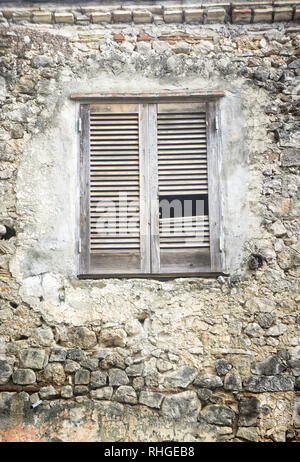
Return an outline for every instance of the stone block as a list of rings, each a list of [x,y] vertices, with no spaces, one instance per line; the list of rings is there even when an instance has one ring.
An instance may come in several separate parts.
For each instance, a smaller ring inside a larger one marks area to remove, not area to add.
[[[235,411],[230,408],[226,406],[220,405],[210,405],[205,407],[201,415],[207,423],[215,425],[226,426],[232,426],[235,418]]]
[[[129,366],[125,369],[126,374],[129,376],[134,377],[141,376],[143,371],[144,366],[143,363],[139,363],[137,364],[133,364]]]
[[[190,23],[202,23],[203,21],[203,17],[204,9],[198,8],[187,8],[184,10],[184,14],[185,22]]]
[[[296,428],[300,428],[300,396],[295,396],[294,401],[294,424]]]
[[[117,368],[113,368],[109,370],[109,385],[114,386],[128,385],[129,381],[127,374],[122,370]]]
[[[194,380],[198,374],[198,370],[196,368],[188,366],[182,366],[177,370],[166,377],[166,382],[169,386],[177,388],[177,387],[184,388],[188,387]]]
[[[92,12],[91,15],[92,23],[110,23],[111,21],[111,13],[109,12]]]
[[[10,378],[12,374],[12,369],[11,367],[6,360],[0,360],[0,384],[6,384]]]
[[[43,369],[45,360],[45,350],[31,349],[25,349],[20,351],[19,355],[20,361],[20,366],[27,369]]]
[[[285,167],[300,166],[300,148],[291,149],[287,148],[282,153],[280,158],[282,166]],[[299,63],[300,65],[300,61],[299,59]]]
[[[293,12],[293,8],[291,7],[275,7],[274,14],[274,22],[285,21],[290,21],[292,18]]]
[[[208,24],[217,23],[224,23],[225,17],[225,9],[223,8],[209,8],[207,11],[206,20],[204,21]]]
[[[73,24],[74,22],[74,15],[70,12],[55,12],[54,15],[55,23],[59,24],[60,23]]]
[[[259,412],[260,404],[258,399],[254,397],[251,397],[243,399],[239,402],[239,420],[238,422],[240,426],[246,427],[251,426],[255,426],[258,424]]]
[[[300,6],[298,6],[295,8],[294,17],[294,21],[299,21],[300,19]]]
[[[115,400],[122,403],[133,404],[137,404],[137,396],[135,391],[133,387],[129,386],[120,386],[117,390],[115,394]]]
[[[209,374],[204,374],[197,378],[194,382],[195,387],[203,388],[216,389],[214,388],[222,387],[223,383],[221,378],[215,375]]]
[[[250,442],[258,442],[258,432],[257,428],[241,427],[238,430],[236,435],[237,437]]]
[[[62,348],[56,348],[52,350],[49,360],[49,362],[63,362],[66,360],[67,354],[67,350]]]
[[[152,22],[152,17],[153,17],[152,13],[148,10],[134,10],[133,13],[133,20],[135,24],[150,23]]]
[[[51,385],[50,386],[46,386],[41,388],[39,392],[40,398],[42,399],[46,399],[57,398],[59,395],[58,391]]]
[[[132,14],[130,10],[114,10],[113,13],[114,22],[121,23],[127,23],[132,21]]]
[[[94,390],[93,389],[90,393],[90,395],[92,399],[101,400],[110,400],[113,394],[113,387],[104,387]]]
[[[139,403],[147,406],[152,408],[156,408],[159,409],[164,398],[164,394],[157,392],[145,391],[141,391],[139,399]]]
[[[253,23],[257,23],[262,22],[271,23],[272,21],[272,17],[273,9],[270,7],[266,8],[254,8],[254,12]]]
[[[36,379],[36,376],[33,370],[29,369],[18,369],[13,372],[12,379],[14,384],[21,385],[29,385],[35,383]]]
[[[281,375],[279,374],[275,376],[249,377],[244,383],[244,385],[248,391],[255,393],[273,392],[284,391],[292,391],[294,388],[294,380],[292,376],[286,375]]]
[[[84,395],[88,393],[89,389],[87,386],[83,385],[78,385],[74,387],[74,395],[79,396]]]
[[[242,382],[240,377],[238,374],[234,374],[228,373],[230,374],[227,374],[224,380],[224,389],[228,391],[240,391],[242,388]]]
[[[102,387],[106,385],[107,381],[107,373],[103,371],[93,371],[91,374],[91,387],[94,388]]]
[[[81,369],[77,370],[75,374],[75,378],[74,381],[76,385],[85,385],[89,384],[90,380],[90,371],[86,370],[88,369]]]
[[[38,23],[51,24],[52,22],[52,13],[49,11],[36,11],[38,12],[34,12],[32,16],[32,22],[34,23]]]
[[[72,398],[73,396],[73,390],[71,385],[66,385],[68,386],[63,386],[61,389],[61,397],[64,398],[69,399],[67,398]]]
[[[29,11],[14,11],[12,14],[12,20],[15,22],[26,21],[30,21],[31,19],[31,12]]]
[[[232,12],[232,22],[235,24],[249,24],[251,21],[251,15],[252,17],[251,9],[249,8],[234,8]]]
[[[232,368],[232,365],[225,359],[218,359],[215,365],[217,374],[220,376],[226,375]]]
[[[163,402],[161,410],[163,416],[170,419],[183,420],[190,422],[196,422],[201,408],[200,402],[198,401],[196,393],[192,391],[186,391],[178,394],[166,396]]]
[[[182,23],[183,19],[183,10],[179,9],[166,9],[163,14],[164,21],[167,23]]]

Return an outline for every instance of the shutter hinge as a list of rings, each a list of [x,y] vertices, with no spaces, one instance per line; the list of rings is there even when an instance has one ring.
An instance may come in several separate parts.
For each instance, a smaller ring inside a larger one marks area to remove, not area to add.
[[[215,130],[218,131],[219,129],[219,123],[217,115],[215,118]]]
[[[78,132],[81,133],[82,129],[82,120],[80,117],[78,120]]]
[[[222,252],[223,250],[222,241],[220,237],[219,236],[218,241],[219,252]]]
[[[78,252],[80,255],[81,251],[81,239],[79,239],[78,244]]]

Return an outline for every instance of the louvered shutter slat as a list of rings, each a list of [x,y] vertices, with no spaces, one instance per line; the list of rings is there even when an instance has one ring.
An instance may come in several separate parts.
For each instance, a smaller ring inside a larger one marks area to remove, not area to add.
[[[200,198],[204,200],[208,193],[207,148],[207,131],[205,105],[200,108],[198,104],[183,105],[165,104],[158,105],[157,122],[157,148],[158,170],[158,190],[160,201],[167,199],[172,205],[172,201],[196,200]],[[160,218],[159,227],[160,268],[161,272],[167,271],[174,272],[187,272],[209,267],[209,216],[203,212],[202,216],[187,216],[171,218]]]
[[[103,104],[90,106],[89,129],[89,231],[90,273],[141,273],[141,252],[140,207],[141,203],[140,188],[140,126],[139,105],[131,104]]]

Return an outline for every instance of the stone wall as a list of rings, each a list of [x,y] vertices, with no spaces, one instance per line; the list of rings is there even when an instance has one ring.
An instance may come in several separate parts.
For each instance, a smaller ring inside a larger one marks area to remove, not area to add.
[[[0,288],[0,441],[292,441],[299,440],[300,417],[299,266],[299,131],[300,27],[297,23],[297,4],[278,5],[293,12],[288,16],[275,16],[277,6],[263,4],[261,10],[272,9],[269,21],[264,15],[261,24],[255,24],[256,6],[247,5],[249,20],[236,21],[233,6],[206,6],[207,12],[215,8],[224,10],[223,19],[188,21],[187,13],[166,22],[166,7],[161,9],[163,15],[149,6],[141,25],[133,11],[119,24],[113,9],[109,21],[94,21],[98,11],[67,6],[64,10],[64,21],[58,21],[55,7],[33,10],[24,8],[21,13],[11,6],[3,7],[0,29],[0,195]],[[124,93],[136,90],[140,92],[186,90],[225,90],[221,104],[222,130],[222,194],[225,236],[224,246],[226,271],[216,279],[180,278],[171,280],[117,279],[79,280],[77,276],[78,157],[77,104],[69,99],[72,92]]]

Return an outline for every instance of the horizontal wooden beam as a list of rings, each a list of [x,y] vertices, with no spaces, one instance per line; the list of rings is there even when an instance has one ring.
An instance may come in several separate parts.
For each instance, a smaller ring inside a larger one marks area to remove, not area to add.
[[[126,94],[113,93],[107,94],[109,93],[100,94],[102,93],[75,93],[70,95],[70,99],[88,103],[103,101],[107,102],[110,101],[142,101],[155,101],[170,100],[170,99],[179,101],[188,99],[190,100],[194,99],[199,100],[199,99],[206,100],[214,100],[221,97],[225,96],[225,91],[208,91],[206,92],[174,92],[152,93],[146,93],[134,94],[130,93]]]

